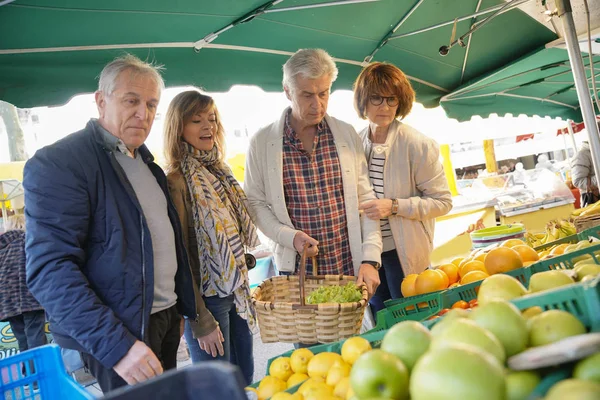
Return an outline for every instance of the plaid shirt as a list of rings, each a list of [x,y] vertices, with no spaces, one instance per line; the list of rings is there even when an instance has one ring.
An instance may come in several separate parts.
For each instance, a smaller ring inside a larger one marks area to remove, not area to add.
[[[318,124],[313,146],[312,155],[306,151],[290,124],[290,110],[285,119],[283,143],[283,184],[287,209],[294,227],[319,241],[319,253],[317,257],[318,271],[320,275],[328,274],[333,275],[353,275],[353,266],[348,234],[341,168],[333,136],[325,120]],[[312,275],[312,262],[307,262],[307,272]],[[296,261],[296,272],[298,272],[299,256]]]

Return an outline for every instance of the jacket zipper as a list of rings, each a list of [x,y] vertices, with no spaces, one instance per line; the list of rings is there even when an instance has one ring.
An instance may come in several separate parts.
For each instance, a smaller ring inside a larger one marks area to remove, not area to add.
[[[142,302],[142,316],[141,333],[141,337],[144,341],[145,324],[146,304],[146,276],[145,253],[145,238],[143,221],[143,217],[140,213],[141,240],[142,250],[142,295],[143,293]]]

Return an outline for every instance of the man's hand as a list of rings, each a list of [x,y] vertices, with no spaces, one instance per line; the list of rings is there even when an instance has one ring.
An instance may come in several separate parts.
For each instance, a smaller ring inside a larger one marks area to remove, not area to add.
[[[357,285],[362,285],[363,283],[366,285],[368,294],[370,299],[374,294],[377,288],[380,284],[379,272],[370,264],[361,264],[358,275],[357,280]]]
[[[163,373],[163,369],[161,363],[149,347],[144,343],[138,340],[134,344],[127,353],[114,367],[115,372],[130,385],[141,382]]]
[[[318,241],[305,233],[299,230],[294,237],[293,243],[294,247],[298,252],[299,254],[303,254],[305,244],[308,243],[309,246],[307,252],[307,256],[310,257],[316,256],[318,253]]]
[[[378,199],[376,200],[370,200],[363,203],[359,206],[359,210],[364,212],[367,217],[373,220],[379,220],[387,217],[391,215],[392,207],[392,199]]]
[[[224,338],[221,331],[219,325],[215,330],[209,334],[204,336],[197,339],[199,344],[200,348],[213,357],[216,357],[218,353],[220,356],[224,356],[224,348],[223,346]]]
[[[184,336],[185,324],[185,320],[182,316],[181,318],[180,325],[180,338]]]

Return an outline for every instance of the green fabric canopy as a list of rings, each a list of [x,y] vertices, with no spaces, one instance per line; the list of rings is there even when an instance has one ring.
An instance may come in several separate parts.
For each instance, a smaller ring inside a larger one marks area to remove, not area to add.
[[[508,63],[557,38],[553,32],[518,9],[513,8],[490,21],[472,35],[468,48],[455,45],[445,58],[437,50],[450,42],[454,19],[471,15],[477,11],[489,11],[480,17],[459,19],[456,25],[456,37],[466,33],[474,21],[480,21],[508,3],[501,0],[373,0],[359,4],[349,0],[278,0],[274,2],[263,0],[102,0],[11,0],[0,8],[0,99],[21,107],[63,104],[77,94],[96,90],[98,74],[106,63],[125,51],[165,65],[164,77],[168,86],[196,85],[208,91],[225,91],[235,84],[257,85],[268,91],[281,91],[281,66],[291,54],[300,48],[321,47],[337,58],[340,75],[333,89],[350,89],[366,57],[376,50],[372,61],[389,61],[400,67],[411,79],[417,93],[417,100],[429,108],[438,105],[440,98],[462,85]],[[223,32],[196,52],[194,43],[234,22],[262,5],[263,12]],[[339,4],[325,7],[299,8],[294,7],[321,5],[326,2]],[[444,23],[442,27],[423,30]]]
[[[556,48],[542,48],[522,58],[483,77],[467,84],[441,99],[441,104],[449,117],[466,120],[473,115],[487,116],[491,113],[502,115],[510,113],[516,116],[520,114],[559,117],[581,121],[582,117],[567,50]],[[590,65],[588,55],[583,55],[591,94],[592,89]],[[594,61],[596,79],[600,85],[600,56],[596,55]],[[600,111],[596,108],[596,114]]]

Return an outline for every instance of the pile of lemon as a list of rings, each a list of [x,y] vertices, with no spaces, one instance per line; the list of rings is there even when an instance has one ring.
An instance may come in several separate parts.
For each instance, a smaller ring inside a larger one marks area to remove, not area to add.
[[[269,368],[269,374],[259,384],[257,390],[247,386],[246,390],[255,392],[260,400],[344,400],[349,399],[353,396],[349,377],[352,366],[358,357],[371,349],[371,345],[366,339],[359,337],[354,337],[345,341],[342,346],[341,353],[325,352],[314,354],[310,350],[305,348],[295,350],[290,357],[279,357],[272,362]],[[286,390],[295,386],[302,383],[294,395],[286,392]]]

